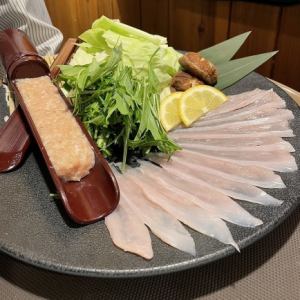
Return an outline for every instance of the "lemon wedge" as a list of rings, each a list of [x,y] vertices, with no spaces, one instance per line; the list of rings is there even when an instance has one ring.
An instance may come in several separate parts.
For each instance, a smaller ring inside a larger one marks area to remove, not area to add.
[[[178,107],[179,101],[183,93],[184,92],[174,92],[169,95],[162,100],[160,106],[160,120],[162,124],[162,125],[167,132],[179,125],[181,123],[181,119],[179,113]]]
[[[227,97],[222,92],[215,88],[207,85],[197,85],[197,86],[190,88],[184,92],[181,96],[179,102],[179,115],[181,119],[185,126],[189,126],[203,115],[208,112],[216,108],[226,101]]]

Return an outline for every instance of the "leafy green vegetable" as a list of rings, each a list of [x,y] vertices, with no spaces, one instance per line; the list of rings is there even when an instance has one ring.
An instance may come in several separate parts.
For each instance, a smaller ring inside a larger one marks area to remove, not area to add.
[[[171,47],[168,47],[166,38],[157,35],[153,35],[119,22],[114,21],[104,16],[94,22],[92,28],[84,32],[78,37],[84,42],[80,44],[79,50],[75,54],[75,59],[81,62],[88,61],[89,64],[92,57],[102,52],[109,56],[112,50],[118,45],[122,45],[123,52],[122,59],[122,63],[126,66],[132,67],[134,75],[141,79],[148,75],[148,65],[153,53],[156,51],[156,55],[152,59],[152,68],[157,78],[160,89],[162,89],[170,83],[172,77],[179,69],[178,58],[182,55],[176,51]],[[73,60],[71,64],[77,64]]]
[[[246,57],[229,61],[224,63],[217,66],[217,69],[219,74],[217,83],[216,88],[223,89],[233,84],[241,79],[261,65],[275,55],[279,51],[272,51],[274,52],[265,53]]]
[[[102,16],[102,17],[96,20],[92,25],[92,29],[100,29],[104,31],[108,31],[109,30],[119,35],[134,38],[142,41],[143,42],[149,42],[154,44],[158,46],[160,45],[167,44],[167,39],[164,37],[157,35],[153,35],[139,29],[130,26],[120,22],[112,20],[104,16]]]
[[[180,148],[169,138],[160,123],[159,118],[159,83],[153,67],[158,51],[153,53],[148,62],[147,76],[141,78],[135,75],[133,68],[123,63],[121,46],[112,49],[111,55],[104,61],[99,62],[94,58],[91,63],[81,66],[66,65],[61,67],[61,74],[59,79],[63,84],[64,89],[68,90],[74,107],[74,113],[79,116],[93,138],[106,157],[113,161],[122,161],[122,170],[124,170],[128,156],[136,155],[143,156],[152,151],[157,150],[171,155]]]

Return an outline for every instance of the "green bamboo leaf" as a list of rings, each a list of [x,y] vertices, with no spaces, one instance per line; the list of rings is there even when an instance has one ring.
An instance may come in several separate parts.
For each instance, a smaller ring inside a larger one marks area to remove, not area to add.
[[[275,55],[278,51],[271,52],[250,56],[242,58],[229,61],[224,63],[217,66],[218,74],[218,82],[215,87],[221,90],[233,84],[241,79],[261,65]]]
[[[249,35],[250,35],[251,31],[249,31],[229,39],[225,41],[208,48],[200,51],[201,55],[212,62],[217,65],[220,64],[224,63],[230,60],[239,49],[245,41]]]

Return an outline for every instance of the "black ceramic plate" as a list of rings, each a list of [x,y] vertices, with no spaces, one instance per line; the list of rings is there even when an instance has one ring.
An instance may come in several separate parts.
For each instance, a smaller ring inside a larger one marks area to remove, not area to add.
[[[87,226],[76,226],[67,219],[57,200],[53,200],[49,194],[54,190],[38,150],[33,146],[32,151],[21,168],[13,172],[0,175],[0,250],[18,259],[43,268],[55,271],[86,276],[109,277],[127,277],[152,275],[181,270],[215,261],[235,252],[233,248],[194,231],[190,230],[196,244],[197,254],[195,258],[181,252],[163,243],[152,235],[154,257],[151,261],[147,261],[137,256],[124,252],[113,245],[103,221]],[[243,206],[254,215],[262,219],[265,224],[253,229],[247,229],[230,224],[228,224],[234,238],[242,249],[259,239],[264,235],[272,230],[291,213],[299,201],[300,191],[300,171],[281,175],[288,188],[277,190],[266,190],[272,195],[285,201],[280,207],[271,208],[243,202]],[[225,91],[229,95],[257,88],[267,89],[272,88],[287,101],[287,106],[295,113],[295,121],[291,124],[297,137],[290,139],[296,150],[295,156],[299,166],[300,140],[300,113],[298,107],[287,94],[260,75],[253,73]],[[1,123],[3,119],[5,104],[1,96]]]

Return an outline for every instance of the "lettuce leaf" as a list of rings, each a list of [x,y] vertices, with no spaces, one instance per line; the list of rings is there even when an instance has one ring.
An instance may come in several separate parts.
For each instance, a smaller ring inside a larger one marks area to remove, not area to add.
[[[102,17],[96,20],[92,25],[92,29],[99,29],[105,31],[109,30],[114,32],[119,35],[122,36],[130,37],[145,42],[149,42],[158,46],[160,45],[167,44],[167,39],[164,37],[157,35],[153,35],[131,26],[127,25],[115,20],[112,20],[104,16],[102,16]]]
[[[142,78],[148,75],[149,62],[153,55],[152,66],[153,70],[158,80],[160,89],[162,89],[170,84],[172,76],[179,70],[180,66],[178,60],[181,55],[171,47],[168,47],[166,38],[157,35],[153,35],[119,22],[114,21],[104,16],[94,22],[91,29],[84,32],[79,37],[83,42],[75,54],[71,64],[76,65],[90,64],[94,57],[102,53],[101,58],[111,55],[112,49],[120,45],[122,46],[123,55],[122,56],[122,63],[126,66],[132,67],[135,76]]]

